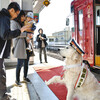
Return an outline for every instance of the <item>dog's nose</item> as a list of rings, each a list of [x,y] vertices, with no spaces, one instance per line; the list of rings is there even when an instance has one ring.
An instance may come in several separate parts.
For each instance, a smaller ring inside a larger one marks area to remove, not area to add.
[[[63,58],[66,58],[64,55]]]

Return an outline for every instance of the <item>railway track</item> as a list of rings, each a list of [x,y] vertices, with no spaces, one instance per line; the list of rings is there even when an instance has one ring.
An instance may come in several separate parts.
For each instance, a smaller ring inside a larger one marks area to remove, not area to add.
[[[56,59],[64,61],[64,57],[63,59],[60,54],[58,52],[52,51],[48,51],[47,49],[47,55],[51,57],[56,58]],[[39,50],[37,49],[33,49],[37,52],[39,52]]]

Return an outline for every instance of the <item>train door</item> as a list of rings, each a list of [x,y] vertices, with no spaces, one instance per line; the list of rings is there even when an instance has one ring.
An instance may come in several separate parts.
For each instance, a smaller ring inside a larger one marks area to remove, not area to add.
[[[95,19],[95,25],[96,23],[95,28],[95,64],[96,66],[100,66],[100,4],[99,4],[94,8],[96,8],[95,11],[96,12],[95,15],[96,16]]]
[[[83,29],[83,9],[79,8],[78,9],[78,29],[77,33],[78,31],[77,36],[77,41],[83,50],[84,48],[83,49],[84,46],[84,42],[83,44],[84,40],[83,42],[84,38]]]
[[[88,14],[87,10],[88,12],[88,9],[90,13],[91,7],[90,5],[89,7],[83,4],[82,6],[78,8],[78,26],[77,30],[78,28],[77,35],[77,40],[79,44],[85,52],[85,55],[83,56],[86,61],[87,59],[92,66],[94,63],[94,58],[93,55],[94,57],[93,48],[93,24],[92,26],[93,20],[92,21],[93,14],[91,13]]]

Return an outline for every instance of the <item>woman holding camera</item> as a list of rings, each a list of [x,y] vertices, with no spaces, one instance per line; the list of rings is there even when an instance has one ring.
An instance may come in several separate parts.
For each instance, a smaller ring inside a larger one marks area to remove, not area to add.
[[[24,77],[23,78],[25,82],[30,82],[30,81],[27,77],[29,60],[30,56],[33,55],[34,56],[33,50],[32,52],[28,52],[30,51],[26,50],[27,46],[26,37],[29,36],[29,38],[32,38],[32,36],[30,37],[31,36],[27,32],[25,33],[26,32],[23,33],[18,37],[14,39],[13,40],[14,49],[13,50],[14,55],[17,59],[16,75],[16,82],[15,80],[16,85],[21,86],[22,86],[20,82],[20,72],[23,65],[24,63]],[[24,24],[25,16],[25,12],[22,10],[18,16],[17,19],[11,21],[11,30],[14,30],[19,28],[20,29]]]

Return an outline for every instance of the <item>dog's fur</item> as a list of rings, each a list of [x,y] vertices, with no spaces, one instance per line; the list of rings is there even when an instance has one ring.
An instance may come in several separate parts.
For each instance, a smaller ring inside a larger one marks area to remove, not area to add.
[[[64,49],[60,50],[60,54],[65,57],[66,57],[65,62],[66,66],[65,65],[64,70],[67,70],[64,73],[63,79],[62,80],[60,76],[55,76],[45,83],[47,84],[47,85],[55,83],[60,83],[65,84],[66,88],[67,86],[68,92],[68,93],[66,97],[66,100],[73,100],[73,99],[76,95],[78,98],[78,100],[100,100],[100,85],[96,78],[95,77],[89,70],[88,68],[88,74],[82,86],[78,88],[79,87],[75,88],[74,87],[77,80],[78,76],[82,69],[81,67],[82,67],[81,65],[73,68],[67,68],[67,66],[71,65],[80,64],[82,63],[82,55],[77,52],[74,48],[69,45]],[[87,65],[84,66],[87,67]]]

